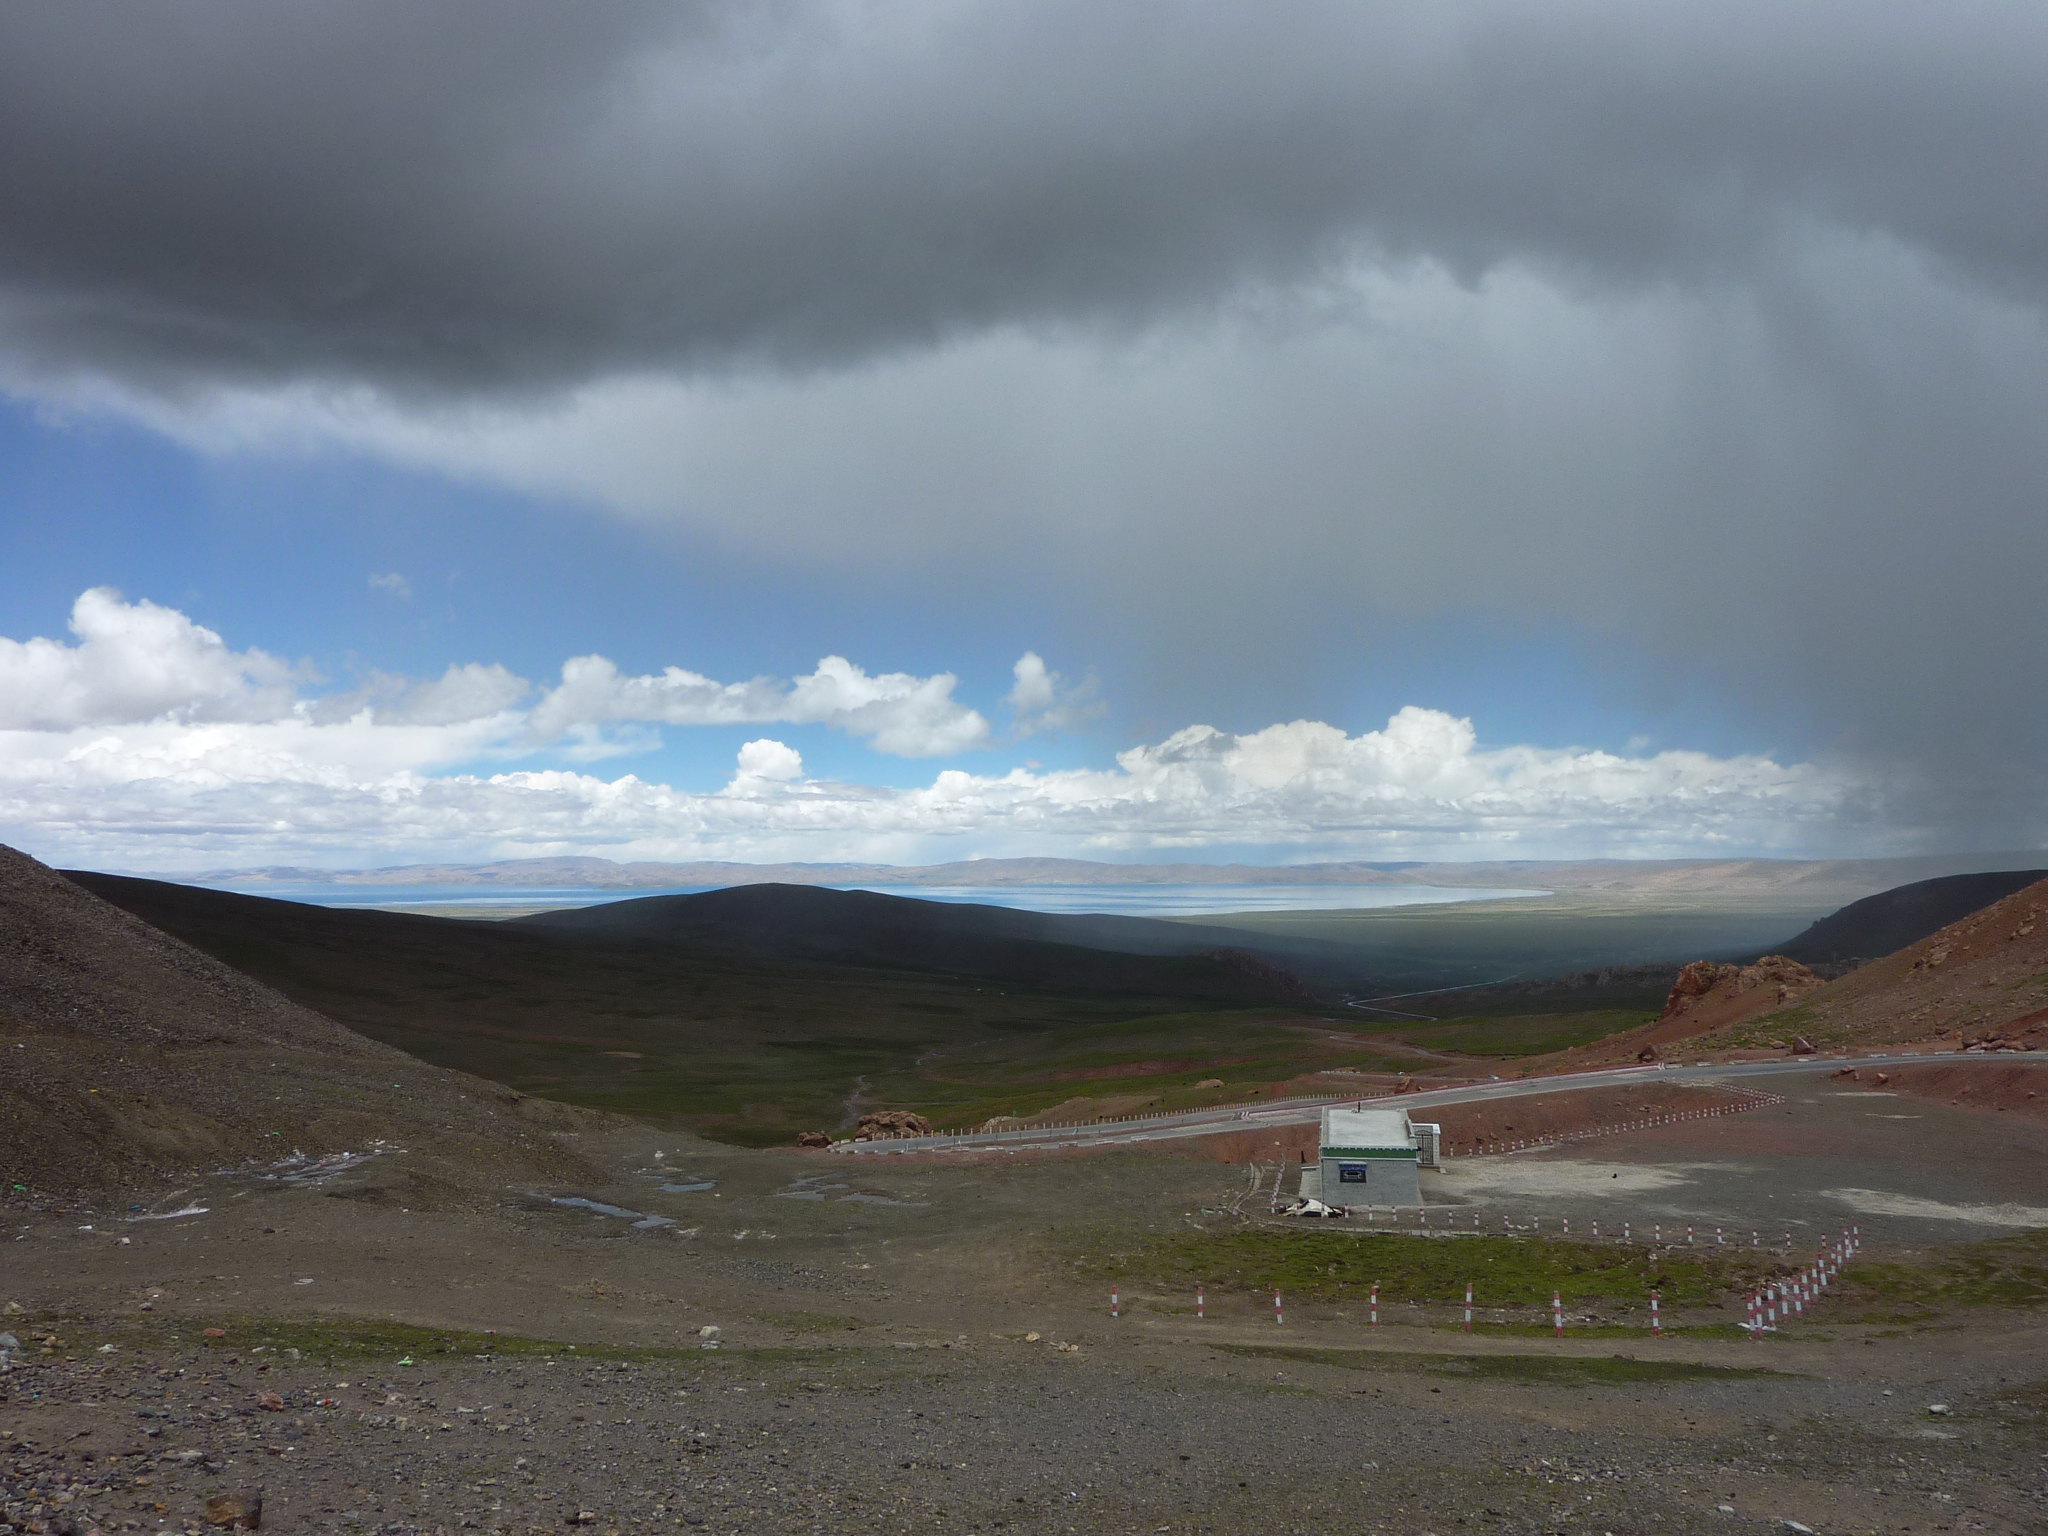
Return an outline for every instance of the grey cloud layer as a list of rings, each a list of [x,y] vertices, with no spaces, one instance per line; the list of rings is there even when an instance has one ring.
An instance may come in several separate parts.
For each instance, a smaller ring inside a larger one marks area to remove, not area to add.
[[[1031,582],[1118,616],[1128,648],[1161,655],[1164,697],[1118,682],[1153,719],[1262,718],[1266,691],[1347,646],[1369,667],[1371,627],[1447,611],[1586,636],[1678,691],[1710,687],[1748,713],[1755,748],[1850,755],[1952,843],[2005,847],[2046,835],[2037,787],[2048,752],[2048,515],[2048,198],[2048,7],[1890,0],[1231,5],[1042,0],[546,5],[499,1],[183,4],[175,6],[0,8],[0,378],[45,395],[105,386],[199,440],[338,439],[392,458],[600,503],[768,555],[953,582]]]
[[[1998,289],[2039,300],[2048,253],[2037,169],[2048,154],[2048,11],[2005,3],[1480,4],[1103,5],[1091,0],[880,6],[800,0],[774,4],[224,3],[190,0],[174,7],[15,6],[0,14],[0,324],[20,359],[51,373],[103,371],[168,390],[213,378],[354,380],[402,390],[541,390],[628,370],[839,361],[1004,322],[1138,322],[1260,283],[1294,283],[1358,252],[1433,259],[1469,275],[1503,260],[1543,260],[1602,283],[1731,278],[1816,224],[1885,235]]]

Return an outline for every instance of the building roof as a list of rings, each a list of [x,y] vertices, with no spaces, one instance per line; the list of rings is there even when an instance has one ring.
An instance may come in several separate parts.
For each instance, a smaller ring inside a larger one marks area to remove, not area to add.
[[[1355,1109],[1334,1108],[1323,1111],[1321,1141],[1323,1146],[1357,1149],[1414,1150],[1415,1140],[1406,1111],[1394,1109]]]

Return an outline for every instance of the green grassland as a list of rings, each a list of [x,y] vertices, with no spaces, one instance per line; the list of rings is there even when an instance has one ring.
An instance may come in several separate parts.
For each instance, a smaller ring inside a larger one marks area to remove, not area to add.
[[[1438,1051],[1491,1059],[1504,1059],[1546,1054],[1584,1045],[1652,1022],[1657,1016],[1657,1010],[1598,1009],[1579,1012],[1516,1014],[1500,1016],[1459,1016],[1382,1031],[1382,1037]]]
[[[2048,1304],[2048,1231],[2034,1231],[1944,1249],[1917,1263],[1856,1262],[1845,1274],[1844,1299],[1849,1303],[1886,1304],[1924,1311],[1960,1307],[2038,1308]]]

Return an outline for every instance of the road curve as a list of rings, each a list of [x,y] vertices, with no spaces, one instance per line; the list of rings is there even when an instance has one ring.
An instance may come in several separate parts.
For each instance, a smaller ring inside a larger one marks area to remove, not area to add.
[[[1533,1078],[1466,1083],[1454,1087],[1370,1098],[1335,1096],[1257,1106],[1236,1106],[1069,1126],[833,1144],[833,1150],[848,1155],[866,1155],[1082,1147],[1176,1139],[1264,1127],[1318,1123],[1323,1110],[1334,1105],[1395,1105],[1408,1110],[1642,1083],[1708,1082],[1835,1069],[1846,1065],[1873,1069],[1936,1062],[1974,1062],[2003,1059],[2002,1054],[1947,1052],[1849,1056],[1805,1056],[1769,1061],[1686,1065],[1650,1064]]]

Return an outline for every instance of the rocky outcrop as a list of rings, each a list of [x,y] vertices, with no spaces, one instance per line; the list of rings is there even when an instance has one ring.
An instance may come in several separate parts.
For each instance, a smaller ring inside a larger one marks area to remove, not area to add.
[[[796,1145],[800,1148],[823,1149],[832,1146],[832,1139],[827,1133],[820,1131],[806,1131],[797,1136]]]
[[[913,1112],[897,1110],[889,1110],[864,1114],[858,1119],[853,1138],[856,1142],[921,1137],[932,1134],[930,1123],[923,1117]]]
[[[1769,955],[1748,966],[1712,961],[1695,961],[1682,968],[1670,992],[1659,1022],[1674,1020],[1711,1007],[1717,1012],[1740,1000],[1740,1013],[1750,1013],[1791,1003],[1820,985],[1822,979],[1801,963],[1781,955]]]

